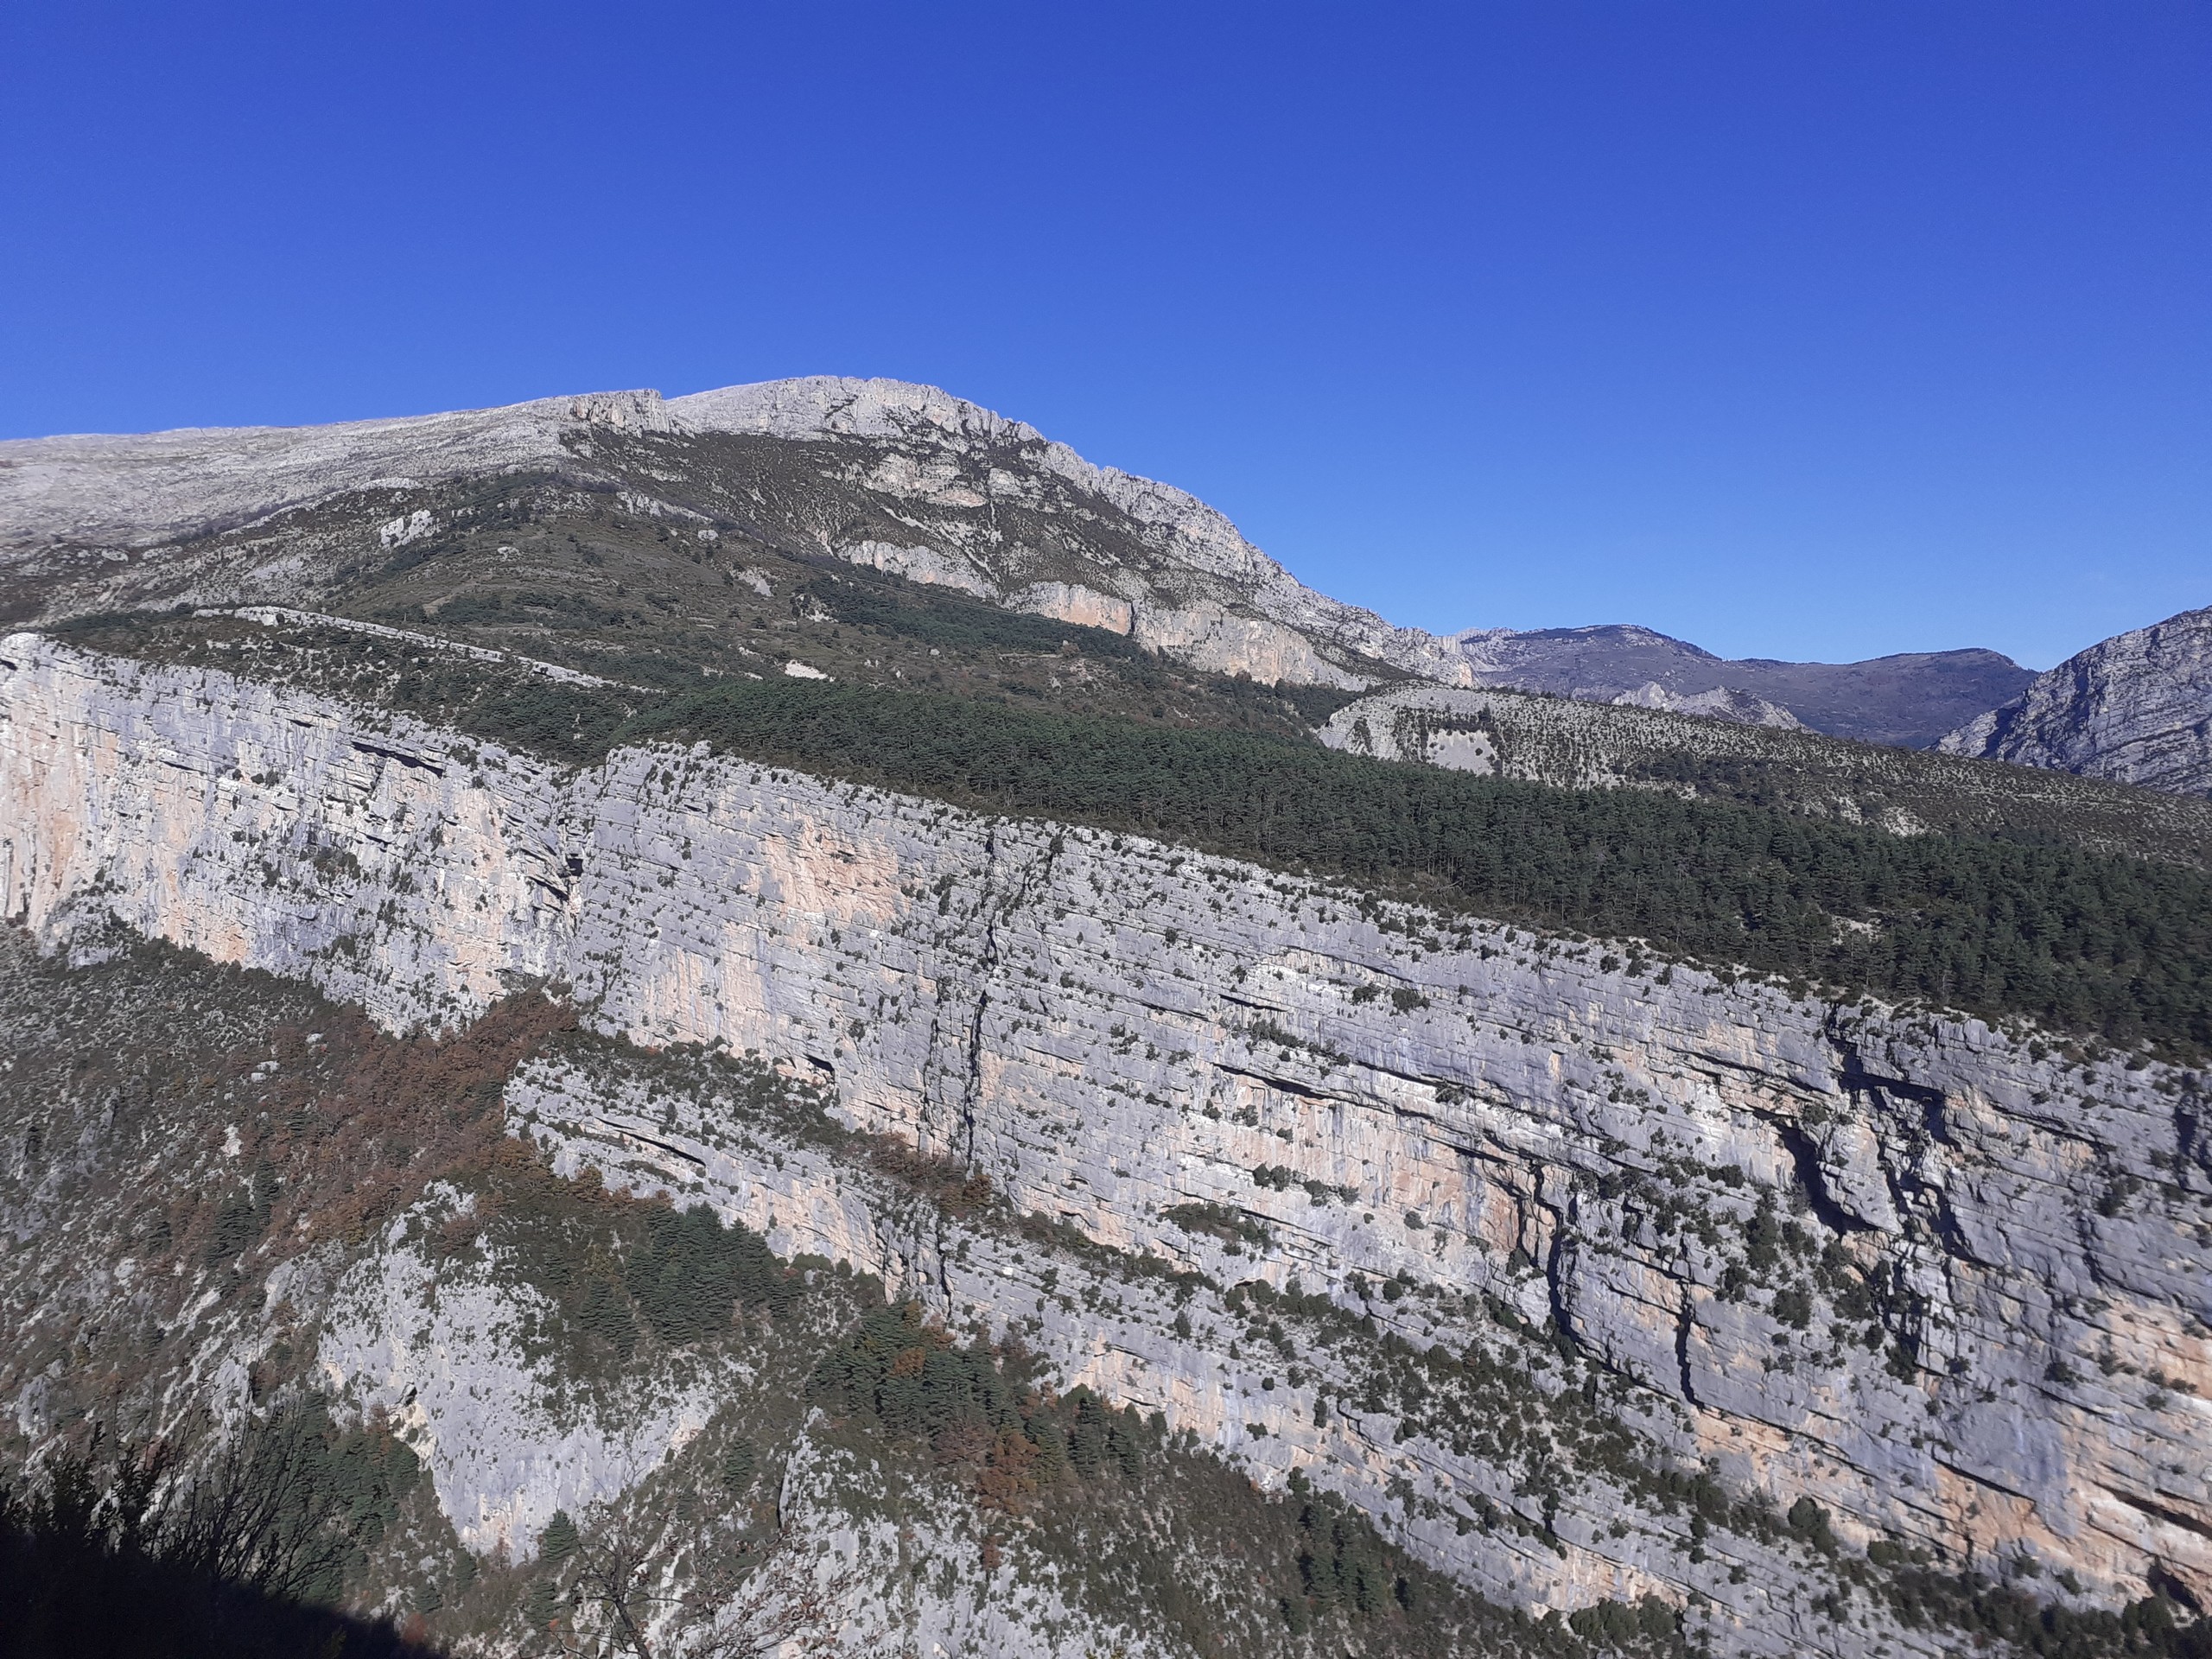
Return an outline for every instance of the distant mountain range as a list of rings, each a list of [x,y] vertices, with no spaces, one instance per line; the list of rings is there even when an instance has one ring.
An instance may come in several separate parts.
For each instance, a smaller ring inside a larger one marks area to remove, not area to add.
[[[1401,626],[1306,588],[1205,503],[1168,486],[1094,465],[1033,429],[931,387],[823,377],[735,387],[665,400],[650,391],[559,397],[500,409],[308,429],[198,429],[137,436],[61,437],[0,443],[0,620],[34,621],[124,606],[272,602],[356,610],[381,599],[410,558],[446,547],[484,481],[531,474],[801,558],[830,559],[960,591],[1007,609],[1108,631],[1186,666],[1273,683],[1371,690],[1407,676],[1449,686],[1515,688],[1916,747],[1935,746],[2188,790],[2202,788],[2202,678],[2126,691],[2124,682],[2171,675],[2186,648],[2112,649],[2067,696],[1999,652],[1979,649],[1897,655],[1842,664],[1726,659],[1633,625],[1439,635]],[[2024,695],[2030,700],[2000,728],[1977,721]],[[626,585],[611,569],[593,588]]]
[[[1543,691],[1586,700],[1631,702],[1643,706],[1767,724],[1796,724],[1832,734],[1910,747],[1929,747],[1955,725],[2018,693],[2033,674],[1998,652],[1979,649],[1896,655],[1844,664],[1720,658],[1689,644],[1637,626],[1611,626],[1533,631],[1476,630],[1455,637],[1479,684]]]

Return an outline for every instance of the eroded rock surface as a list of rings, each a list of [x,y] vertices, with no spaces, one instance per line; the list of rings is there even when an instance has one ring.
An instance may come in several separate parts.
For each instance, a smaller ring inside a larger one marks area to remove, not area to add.
[[[2196,1073],[2091,1059],[1974,1023],[1821,1001],[1650,958],[1630,944],[1545,939],[1131,837],[1003,820],[685,749],[631,749],[571,773],[402,719],[213,672],[138,665],[18,635],[0,645],[0,902],[51,941],[108,916],[218,957],[306,977],[394,1027],[461,1023],[518,982],[566,985],[602,1029],[642,1045],[762,1054],[821,1083],[842,1121],[982,1175],[1027,1234],[889,1191],[856,1155],[718,1115],[712,1096],[573,1068],[527,1073],[509,1109],[559,1155],[707,1197],[790,1248],[855,1261],[959,1319],[1025,1335],[1076,1377],[1196,1432],[1272,1483],[1297,1471],[1347,1494],[1436,1564],[1501,1596],[1563,1607],[1649,1590],[1716,1607],[1727,1644],[1747,1651],[1859,1651],[1857,1636],[1816,1616],[1817,1564],[1786,1537],[1700,1532],[1655,1482],[1691,1471],[1782,1510],[1810,1496],[1848,1544],[1888,1535],[1981,1562],[2025,1553],[2110,1599],[2159,1576],[2212,1598],[2211,1192]],[[1447,1379],[1419,1370],[1427,1349],[1482,1357]]]
[[[1939,747],[1948,753],[2052,768],[2188,795],[2212,796],[2212,607],[2182,613],[2152,626],[2117,634],[2037,677],[2018,698],[1948,734]]]

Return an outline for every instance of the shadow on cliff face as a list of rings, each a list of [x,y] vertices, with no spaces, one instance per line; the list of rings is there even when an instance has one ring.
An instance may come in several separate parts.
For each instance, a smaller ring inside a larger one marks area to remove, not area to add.
[[[430,1659],[436,1650],[410,1640],[387,1623],[362,1621],[332,1609],[295,1602],[247,1584],[232,1583],[140,1549],[113,1548],[106,1540],[20,1510],[0,1524],[0,1654],[6,1659]]]
[[[108,1551],[79,1535],[16,1516],[0,1528],[0,1654],[6,1659],[430,1659],[436,1650],[410,1642],[387,1623],[367,1623],[330,1609],[294,1603],[245,1586],[225,1582],[141,1554]]]
[[[164,1446],[126,1446],[103,1460],[99,1442],[50,1459],[38,1484],[0,1488],[0,1659],[432,1659],[420,1632],[359,1619],[329,1606],[342,1586],[352,1541],[343,1526],[350,1495],[331,1476],[327,1419],[298,1412],[217,1452],[188,1480]]]

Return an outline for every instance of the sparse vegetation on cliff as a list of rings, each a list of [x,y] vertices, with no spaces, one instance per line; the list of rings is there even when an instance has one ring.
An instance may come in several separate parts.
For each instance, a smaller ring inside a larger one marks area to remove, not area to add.
[[[803,1439],[817,1440],[868,1481],[818,1496],[963,1535],[1025,1594],[1041,1585],[1103,1616],[1173,1631],[1175,1649],[1239,1659],[1331,1652],[1353,1621],[1364,1652],[1381,1656],[1668,1654],[1679,1649],[1499,1608],[1414,1560],[1355,1514],[1317,1550],[1306,1497],[1267,1493],[1194,1440],[1053,1379],[1026,1354],[935,1330],[850,1272],[776,1258],[745,1228],[613,1190],[595,1168],[564,1179],[501,1124],[501,1082],[544,1046],[620,1056],[652,1078],[713,1065],[749,1122],[763,1129],[819,1111],[819,1095],[756,1065],[693,1055],[649,1055],[571,1030],[560,1007],[523,996],[446,1040],[392,1039],[303,988],[149,944],[86,969],[41,960],[14,930],[0,935],[16,1065],[0,1087],[16,1198],[35,1184],[40,1234],[137,1267],[118,1302],[106,1274],[80,1282],[60,1251],[15,1261],[7,1294],[40,1293],[38,1328],[6,1354],[0,1385],[16,1392],[58,1362],[67,1375],[39,1395],[39,1430],[0,1440],[10,1484],[0,1561],[48,1575],[0,1579],[0,1589],[75,1619],[87,1595],[204,1594],[222,1605],[233,1652],[320,1656],[341,1630],[346,1654],[428,1653],[439,1647],[543,1652],[604,1636],[609,1605],[680,1559],[690,1593],[741,1597],[763,1570],[794,1583],[814,1545],[776,1522],[781,1471]],[[551,1395],[593,1395],[674,1363],[720,1377],[712,1422],[617,1505],[575,1505],[523,1541],[545,1553],[524,1563],[462,1548],[414,1451],[390,1420],[330,1421],[315,1354],[320,1301],[264,1294],[299,1262],[346,1262],[396,1247],[419,1253],[451,1294],[489,1279],[540,1312],[518,1351]],[[249,1433],[231,1460],[237,1469],[289,1469],[292,1498],[274,1520],[296,1568],[265,1584],[185,1580],[156,1561],[96,1559],[110,1542],[56,1536],[39,1452],[62,1468],[69,1516],[129,1498],[127,1459],[104,1459],[76,1478],[52,1459],[97,1410],[137,1420],[196,1357],[244,1352]],[[987,1189],[868,1138],[823,1132],[926,1201],[974,1214]],[[227,1188],[204,1177],[233,1164],[269,1170],[269,1224],[225,1261],[207,1260]],[[1352,1599],[1306,1609],[1302,1637],[1285,1622],[1286,1601],[1305,1605],[1308,1550],[1325,1573],[1346,1561]],[[81,1624],[35,1654],[103,1652]],[[143,1157],[155,1172],[124,1191],[116,1160]],[[1359,1563],[1386,1591],[1379,1605],[1359,1605]],[[168,1652],[125,1620],[125,1652]],[[82,1578],[50,1583],[60,1551]],[[817,1402],[840,1420],[807,1427]]]

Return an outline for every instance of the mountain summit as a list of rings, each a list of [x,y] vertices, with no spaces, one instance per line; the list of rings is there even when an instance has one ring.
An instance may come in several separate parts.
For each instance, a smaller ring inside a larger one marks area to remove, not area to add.
[[[954,589],[1006,609],[1109,632],[1190,667],[1278,683],[1363,690],[1408,676],[1450,686],[1510,686],[1922,746],[2021,690],[2028,671],[1983,650],[1904,656],[1843,665],[1726,660],[1641,627],[1473,631],[1449,638],[1402,626],[1310,589],[1243,537],[1224,515],[1180,489],[1091,463],[1029,427],[933,388],[887,380],[809,377],[664,398],[649,390],[549,398],[505,408],[302,429],[191,429],[138,436],[61,437],[0,443],[0,620],[40,620],[120,605],[276,603],[355,610],[385,603],[395,553],[448,543],[487,484],[535,480],[553,517],[562,499],[613,499],[664,524],[686,524],[796,556],[835,560]],[[634,574],[540,569],[574,592],[612,594]],[[449,574],[481,582],[481,568]]]
[[[622,497],[639,512],[732,527],[779,550],[832,557],[969,593],[1014,609],[1108,629],[1198,667],[1298,683],[1365,685],[1394,671],[1452,680],[1459,671],[1450,644],[1313,593],[1242,537],[1224,517],[1180,490],[1091,464],[1026,426],[931,388],[891,381],[811,378],[722,389],[666,401],[652,391],[554,398],[488,410],[303,429],[196,429],[136,437],[67,437],[0,444],[0,550],[19,616],[167,594],[238,602],[328,603],[359,582],[343,534],[303,550],[300,531],[351,516],[390,543],[384,511],[397,493],[447,490],[471,480],[533,474]]]

